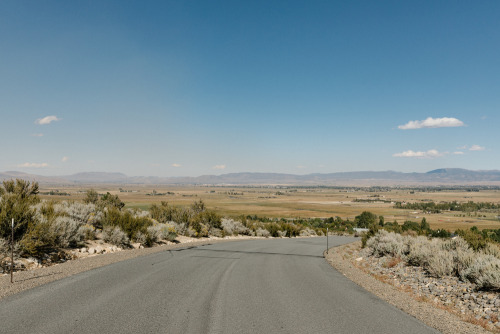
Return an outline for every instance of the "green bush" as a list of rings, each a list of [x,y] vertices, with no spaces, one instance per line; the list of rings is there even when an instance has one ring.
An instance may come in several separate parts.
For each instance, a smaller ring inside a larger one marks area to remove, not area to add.
[[[477,251],[482,249],[485,248],[487,243],[485,239],[482,234],[481,235],[477,229],[473,227],[469,230],[456,230],[455,233],[463,238],[470,246],[474,251]]]
[[[14,240],[18,241],[23,238],[28,230],[32,229],[35,222],[35,211],[32,206],[38,203],[39,199],[37,195],[39,191],[38,182],[31,183],[17,178],[16,181],[10,180],[4,181],[2,186],[0,186],[0,238],[11,240],[11,223],[14,218]]]
[[[121,227],[119,228],[126,233],[127,237],[131,240],[136,240],[137,235],[139,232],[143,235],[147,235],[147,228],[153,224],[150,218],[144,217],[134,217],[134,215],[128,211],[121,211],[115,207],[110,207],[105,210],[103,220],[103,226]]]

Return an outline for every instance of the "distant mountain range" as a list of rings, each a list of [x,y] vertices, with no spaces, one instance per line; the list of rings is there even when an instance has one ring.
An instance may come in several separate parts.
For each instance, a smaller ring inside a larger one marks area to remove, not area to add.
[[[430,171],[426,173],[406,173],[391,171],[366,171],[300,175],[277,173],[234,173],[218,175],[207,175],[195,177],[167,177],[141,176],[131,177],[121,173],[89,172],[63,176],[43,176],[13,171],[0,172],[0,180],[13,179],[19,178],[37,181],[41,184],[68,185],[85,184],[147,184],[226,185],[337,185],[341,186],[402,185],[500,185],[500,170],[493,170],[477,171],[455,168],[444,168]]]

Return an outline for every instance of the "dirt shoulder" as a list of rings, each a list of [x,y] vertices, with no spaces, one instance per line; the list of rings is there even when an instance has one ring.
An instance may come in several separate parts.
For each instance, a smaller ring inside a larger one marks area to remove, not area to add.
[[[354,250],[360,248],[360,242],[356,242],[349,244],[329,249],[328,255],[325,251],[325,258],[331,265],[345,276],[368,291],[421,321],[443,333],[448,334],[468,333],[472,334],[477,333],[491,333],[480,326],[463,321],[457,316],[428,302],[416,300],[409,294],[389,284],[380,281],[358,268],[350,261]]]

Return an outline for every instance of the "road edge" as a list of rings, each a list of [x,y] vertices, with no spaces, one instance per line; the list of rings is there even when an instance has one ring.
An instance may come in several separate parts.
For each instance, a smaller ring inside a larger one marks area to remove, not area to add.
[[[479,326],[465,322],[457,316],[437,307],[430,303],[416,300],[406,293],[389,284],[380,281],[356,267],[349,261],[346,255],[349,250],[352,246],[361,242],[356,240],[355,242],[330,248],[328,252],[324,252],[325,259],[330,265],[346,277],[369,292],[442,333],[447,334],[455,334],[462,333],[466,334],[481,333],[492,333]]]

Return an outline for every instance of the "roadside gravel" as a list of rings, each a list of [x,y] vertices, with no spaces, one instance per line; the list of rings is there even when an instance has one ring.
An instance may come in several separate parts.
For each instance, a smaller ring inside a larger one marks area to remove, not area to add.
[[[325,258],[331,265],[345,276],[360,286],[403,311],[413,316],[421,321],[445,334],[451,334],[466,333],[470,334],[481,333],[490,333],[481,327],[463,321],[458,317],[442,309],[434,307],[432,304],[425,302],[416,300],[406,293],[393,286],[380,281],[356,267],[351,263],[349,258],[354,248],[359,247],[360,242],[357,242],[332,248],[327,255],[325,251]]]
[[[167,250],[190,247],[208,244],[248,239],[244,237],[239,238],[221,239],[207,239],[199,241],[185,242],[177,244],[163,245],[150,248],[138,249],[130,249],[108,254],[102,254],[86,257],[32,270],[21,271],[14,273],[14,283],[10,283],[10,274],[5,274],[0,277],[0,299],[6,296],[12,295],[22,291],[76,274],[86,271],[118,262],[142,256]]]

